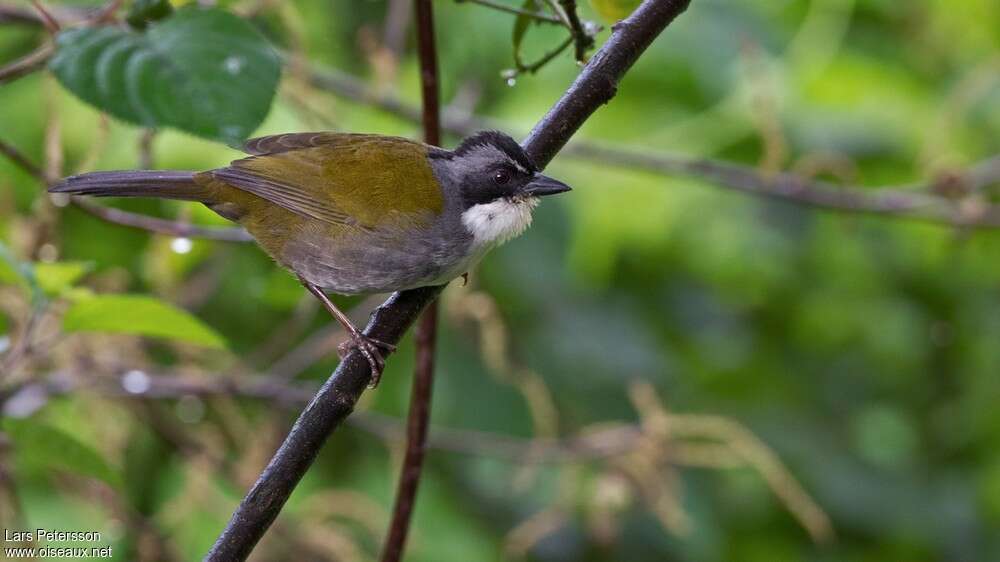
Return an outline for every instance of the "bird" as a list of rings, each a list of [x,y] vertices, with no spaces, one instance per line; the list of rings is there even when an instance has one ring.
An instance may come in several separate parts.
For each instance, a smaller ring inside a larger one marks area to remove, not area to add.
[[[272,259],[292,273],[347,331],[350,337],[338,348],[341,357],[356,347],[371,365],[371,386],[377,386],[385,364],[384,355],[395,350],[395,346],[363,334],[330,299],[325,291],[346,295],[384,293],[442,284],[464,275],[490,250],[519,235],[530,225],[533,211],[542,197],[570,191],[569,185],[543,174],[515,139],[497,130],[474,133],[449,150],[401,137],[375,134],[326,132],[276,134],[248,140],[242,147],[246,157],[232,161],[228,166],[201,172],[137,170],[91,172],[68,177],[49,188],[49,192],[81,196],[114,197],[149,197],[200,202],[219,215],[242,226]]]

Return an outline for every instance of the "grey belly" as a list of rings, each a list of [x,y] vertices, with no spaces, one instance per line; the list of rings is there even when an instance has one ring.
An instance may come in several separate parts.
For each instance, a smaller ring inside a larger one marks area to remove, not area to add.
[[[360,236],[351,240],[341,240],[333,244],[319,244],[308,242],[292,242],[286,245],[283,257],[289,267],[311,284],[342,294],[363,294],[389,292],[445,283],[465,272],[479,256],[468,256],[469,240],[433,241],[417,237],[385,239],[370,239]]]

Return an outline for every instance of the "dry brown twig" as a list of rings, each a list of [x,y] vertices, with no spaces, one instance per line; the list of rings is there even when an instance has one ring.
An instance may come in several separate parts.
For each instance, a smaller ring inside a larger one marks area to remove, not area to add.
[[[509,342],[509,333],[495,300],[486,292],[472,289],[469,284],[450,291],[444,302],[446,312],[454,324],[469,320],[477,323],[480,355],[492,374],[505,384],[511,385],[521,394],[531,413],[534,434],[539,443],[553,439],[559,434],[558,412],[551,392],[541,376],[533,370],[514,361]],[[537,468],[536,463],[524,463],[515,481],[515,488],[524,489],[529,485]]]
[[[575,60],[579,63],[585,63],[587,59],[586,53],[594,47],[594,34],[580,19],[577,10],[577,4],[576,0],[558,0],[558,4],[564,17],[565,23],[569,28],[575,47]]]
[[[54,52],[54,47],[51,43],[46,43],[31,53],[0,68],[0,84],[4,84],[12,82],[22,77],[42,69]]]
[[[456,3],[466,3],[477,4],[491,9],[516,15],[529,17],[536,21],[546,23],[562,25],[564,24],[563,20],[554,15],[538,11],[527,10],[492,0],[455,0]]]
[[[431,428],[427,446],[433,449],[508,460],[516,465],[597,463],[608,467],[608,475],[623,474],[628,496],[646,502],[670,532],[684,534],[688,522],[677,501],[676,472],[679,468],[733,469],[750,468],[758,472],[786,508],[817,542],[827,542],[834,536],[827,517],[769,448],[741,424],[725,417],[696,414],[679,414],[667,411],[649,384],[637,383],[629,388],[642,422],[603,424],[581,429],[575,435],[558,438],[517,438],[481,431],[439,427]],[[267,400],[289,406],[307,401],[315,389],[262,375],[235,374],[222,378],[214,374],[145,373],[147,385],[141,393],[129,392],[122,385],[121,379],[95,376],[87,377],[64,372],[46,376],[46,382],[26,382],[8,401],[27,399],[44,402],[50,397],[83,393],[132,400],[155,400],[197,396],[208,400],[217,397],[240,397]],[[358,412],[351,419],[352,426],[396,443],[406,434],[401,420],[372,412]],[[566,503],[559,512],[570,508]]]
[[[738,459],[762,476],[772,491],[816,542],[823,543],[833,540],[834,532],[828,516],[805,491],[773,451],[742,425],[732,420],[721,416],[693,414],[676,414],[668,412],[656,394],[652,386],[647,383],[634,383],[630,388],[629,394],[642,419],[645,435],[661,441],[658,447],[654,446],[652,450],[659,450],[668,455],[672,455],[671,444],[678,440],[691,440],[697,443],[707,439],[723,447],[719,451],[734,460]]]

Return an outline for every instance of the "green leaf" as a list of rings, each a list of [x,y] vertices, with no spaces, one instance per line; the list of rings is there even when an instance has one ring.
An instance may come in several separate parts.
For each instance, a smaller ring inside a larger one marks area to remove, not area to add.
[[[133,334],[177,340],[217,348],[225,348],[225,341],[219,334],[189,313],[152,297],[140,295],[100,295],[79,300],[69,308],[63,318],[63,329],[67,331],[88,331]]]
[[[47,295],[54,296],[60,295],[72,288],[74,284],[78,281],[92,269],[92,264],[88,262],[57,262],[53,263],[34,263],[34,270],[39,286]]]
[[[526,66],[521,55],[521,46],[524,38],[530,25],[537,20],[525,14],[519,14],[515,20],[512,33],[513,55],[516,66],[518,70],[523,70]],[[522,10],[529,12],[536,10],[537,6],[534,0],[526,0],[522,5]]]
[[[144,29],[148,23],[165,18],[173,12],[173,8],[168,0],[135,0],[128,12],[125,19],[130,26],[137,29]]]
[[[3,243],[0,243],[0,284],[10,284],[20,286],[28,291],[31,296],[33,306],[37,308],[43,306],[46,301],[43,291],[37,280],[32,264],[18,260]]]
[[[14,453],[19,462],[35,467],[61,470],[72,473],[92,477],[103,481],[116,488],[121,487],[122,481],[120,473],[112,468],[96,450],[61,429],[41,422],[35,419],[21,419],[5,418],[3,422],[4,431],[9,435],[14,445]]]
[[[168,18],[151,24],[146,32],[138,33],[119,26],[80,27],[60,32],[56,39],[57,51],[49,66],[62,84],[85,101],[121,119],[147,127],[171,126],[201,136],[234,144],[246,138],[266,117],[280,77],[280,60],[265,38],[247,22],[225,11],[190,6],[181,9]]]
[[[640,4],[642,0],[591,0],[591,4],[595,11],[608,23],[614,23],[628,17]]]
[[[25,281],[22,276],[20,263],[15,261],[9,261],[1,256],[5,255],[0,251],[0,284],[7,285],[25,285]]]

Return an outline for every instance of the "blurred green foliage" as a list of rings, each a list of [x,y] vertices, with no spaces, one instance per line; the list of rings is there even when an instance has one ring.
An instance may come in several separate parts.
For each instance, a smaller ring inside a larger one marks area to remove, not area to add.
[[[66,332],[93,331],[135,334],[176,339],[213,347],[224,347],[225,343],[221,336],[185,311],[173,307],[157,299],[141,295],[99,295],[76,300],[66,311],[63,317],[62,327]]]
[[[173,127],[205,137],[238,144],[260,125],[268,111],[280,75],[280,61],[261,35],[247,22],[228,12],[191,6],[170,15],[145,31],[130,30],[117,25],[86,26],[60,31],[56,38],[57,51],[48,66],[64,86],[98,108],[126,121],[148,127]]]
[[[562,506],[565,519],[528,550],[532,560],[842,561],[1000,560],[1000,234],[818,211],[740,195],[705,183],[638,172],[600,162],[560,157],[550,172],[575,187],[570,196],[542,204],[528,233],[491,254],[472,276],[472,285],[492,296],[509,333],[511,360],[536,372],[552,395],[560,435],[603,422],[637,420],[626,389],[636,378],[653,384],[672,411],[711,413],[739,420],[776,452],[832,521],[837,539],[817,546],[753,470],[681,470],[674,494],[690,522],[688,534],[672,532],[642,503],[642,491],[616,495],[613,533],[598,533],[591,517],[611,486],[605,462],[538,466],[433,449],[421,489],[408,561],[505,560],[511,530],[552,505]],[[625,77],[617,97],[589,120],[578,137],[638,149],[776,165],[867,186],[908,185],[1000,152],[1000,6],[994,0],[748,0],[694,0],[691,5]],[[297,408],[275,400],[184,398],[140,402],[81,391],[53,397],[27,419],[3,424],[15,447],[0,462],[12,465],[27,528],[101,529],[121,560],[147,559],[157,544],[184,560],[200,559],[290,424]],[[307,328],[285,347],[300,343],[329,324],[322,314],[305,314],[297,284],[253,246],[196,241],[182,254],[166,239],[102,222],[76,209],[47,207],[37,180],[0,158],[0,241],[33,270],[54,315],[86,301],[87,292],[144,294],[189,310],[203,335],[219,333],[231,351],[198,351],[159,340],[60,333],[18,378],[31,383],[83,358],[101,367],[123,360],[120,370],[88,368],[84,375],[115,383],[128,368],[225,373],[270,367],[260,348],[296,321]],[[370,557],[379,547],[395,485],[398,450],[357,427],[336,434],[287,506],[278,529],[263,542],[259,560]],[[570,51],[510,86],[500,77],[510,67],[513,17],[472,3],[435,2],[444,100],[465,103],[523,135],[579,72]],[[301,0],[265,8],[250,21],[279,47],[370,80],[376,88],[418,103],[418,69],[410,44],[396,59],[382,45],[385,2]],[[65,155],[64,172],[137,167],[141,130],[112,119],[103,147],[100,114],[58,86],[52,76],[38,73],[0,87],[0,137],[43,163],[45,128],[58,118]],[[480,352],[477,325],[444,314],[433,423],[531,438],[537,430],[528,401]],[[419,136],[418,125],[301,85],[289,70],[259,134],[326,128]],[[154,165],[167,169],[208,169],[240,156],[225,146],[165,128],[154,139]],[[402,418],[408,401],[412,345],[392,357],[379,389],[369,393],[362,408]],[[172,202],[136,200],[113,203],[129,210],[220,225],[223,221],[205,209]],[[16,341],[26,313],[24,287],[0,287],[4,349]],[[45,37],[41,29],[0,25],[0,61],[30,53]],[[533,26],[520,47],[532,61],[566,37],[558,26]],[[113,482],[116,502],[66,480],[66,472]],[[301,380],[321,382],[337,362],[333,352],[307,366]],[[44,442],[23,462],[19,438]],[[157,532],[137,531],[123,512],[150,523]],[[465,293],[451,286],[445,294],[445,311]],[[39,255],[35,235],[41,231],[51,247]],[[584,19],[598,20],[588,3],[580,3]],[[225,9],[246,9],[248,3],[222,1]],[[18,278],[0,271],[4,284]]]

